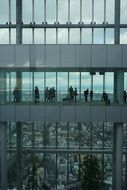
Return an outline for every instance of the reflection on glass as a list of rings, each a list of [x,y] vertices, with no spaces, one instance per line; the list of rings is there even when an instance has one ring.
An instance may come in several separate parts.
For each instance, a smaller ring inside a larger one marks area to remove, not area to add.
[[[67,134],[67,130],[68,126],[67,122],[63,122],[65,123],[57,123],[57,147],[66,148],[67,148],[67,140],[68,142]]]
[[[28,101],[26,102],[33,101],[33,91],[32,76],[32,72],[22,72],[22,101]]]
[[[106,0],[106,20],[109,24],[113,24],[114,22],[114,17],[115,11],[114,10],[115,4],[115,0]]]
[[[56,44],[56,29],[46,29],[46,44]]]
[[[44,21],[44,0],[35,0],[34,3],[34,19],[35,23],[40,24]]]
[[[64,184],[66,184],[67,180],[67,157],[68,159],[67,154],[63,153],[59,154],[57,154],[57,173],[58,171],[57,176],[57,188],[59,188],[59,189],[63,187],[64,189]]]
[[[82,19],[84,23],[90,23],[92,20],[92,0],[85,0],[83,1],[82,2]]]
[[[105,181],[109,181],[110,187],[112,187],[112,155],[110,154],[105,154],[104,157],[104,179]]]
[[[114,44],[114,29],[110,28],[107,28],[106,31],[106,42],[104,43],[109,44]]]
[[[79,155],[77,154],[69,154],[69,181],[71,181],[75,180],[75,182],[78,178],[79,168]]]
[[[9,29],[0,29],[0,44],[9,44]]]
[[[50,24],[55,22],[56,20],[56,0],[46,0],[46,19],[47,23],[49,23]]]
[[[81,148],[86,148],[87,149],[92,147],[92,132],[91,134],[92,130],[92,126],[91,123],[83,123],[85,122],[81,123],[80,132],[80,148],[83,149]]]
[[[80,0],[70,0],[70,21],[73,23],[79,24],[78,23],[80,20]]]
[[[34,44],[44,44],[44,29],[34,29]]]
[[[94,29],[94,44],[104,44],[104,30],[102,29]]]
[[[104,123],[104,140],[103,138],[104,142],[104,147],[107,148],[112,148],[113,146],[113,137],[112,139],[113,135],[113,123],[112,123],[106,122],[108,123]]]
[[[62,101],[64,97],[65,98],[67,96],[68,92],[68,73],[66,72],[58,72],[57,75],[57,99],[58,101]]]
[[[23,16],[23,23],[27,24],[26,23],[28,24],[28,23],[32,22],[32,0],[29,0],[25,1],[27,0],[22,0],[22,8],[23,14],[22,12]]]
[[[92,29],[82,29],[82,44],[92,44]]]
[[[60,23],[61,24],[65,24],[68,20],[68,0],[59,0],[58,3],[58,20]]]
[[[66,28],[62,29],[58,29],[58,44],[68,44],[68,29],[64,29]]]
[[[32,130],[33,126],[32,123],[29,123],[25,122],[23,123],[22,124],[22,143],[23,147],[32,147],[33,143],[33,137]]]
[[[70,29],[70,44],[80,44],[80,29]]]
[[[33,43],[32,40],[32,29],[23,29],[23,44],[32,44]]]
[[[9,8],[9,1],[7,0],[0,0],[0,24],[4,24],[9,21],[9,10],[8,12]]]
[[[44,137],[45,139],[44,138],[45,147],[48,148],[56,148],[56,123],[46,123],[45,129],[45,133]]]
[[[72,148],[76,148],[77,147],[78,149],[79,145],[79,129],[77,124],[75,123],[71,123],[70,121],[69,126],[69,147]]]
[[[94,95],[93,96],[93,100],[96,100],[101,101],[101,99],[103,91],[103,75],[100,75],[97,71],[95,75],[93,75],[93,91]]]
[[[43,147],[44,143],[43,145],[44,131],[44,124],[39,122],[35,122],[34,125],[34,146],[37,147]]]
[[[102,148],[103,134],[103,123],[99,122],[92,122],[92,148],[98,148],[98,149]]]
[[[126,90],[127,92],[127,73],[125,71],[124,76],[124,90]]]
[[[102,23],[104,20],[104,0],[94,0],[94,20],[98,25],[98,23],[101,24],[102,24]]]

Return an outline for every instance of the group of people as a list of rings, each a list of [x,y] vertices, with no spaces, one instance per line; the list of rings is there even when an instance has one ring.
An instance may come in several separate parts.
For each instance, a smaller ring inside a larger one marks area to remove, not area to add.
[[[46,87],[44,94],[45,98],[46,103],[47,102],[50,101],[54,102],[52,101],[55,101],[56,95],[56,91],[54,87],[50,88]]]
[[[45,102],[51,102],[55,101],[56,97],[56,91],[54,87],[48,88],[50,87],[46,87],[45,91],[44,92],[44,96]],[[77,99],[78,94],[76,86],[74,89],[71,85],[68,90],[68,94],[64,99],[63,97],[63,101],[69,101],[73,100],[76,101]],[[16,103],[20,102],[21,97],[21,93],[18,87],[16,86],[14,89],[13,93],[14,99],[12,100]],[[92,103],[93,99],[93,94],[94,96],[93,90],[86,89],[85,91],[84,89],[84,94],[85,102],[88,102],[88,96],[89,98]],[[37,103],[40,101],[40,94],[39,89],[36,85],[35,87],[34,92],[34,102]],[[105,104],[110,104],[110,101],[107,93],[103,91],[101,101],[105,102]],[[124,90],[123,99],[125,104],[127,101],[127,92]]]
[[[88,94],[90,98],[91,103],[93,100],[93,90],[90,90],[90,93],[89,90],[90,89],[86,89],[84,92],[85,102],[89,101],[88,100]]]
[[[65,99],[64,97],[63,100],[64,101],[68,101],[75,100],[76,102],[77,98],[77,94],[78,95],[76,86],[73,90],[73,87],[71,85],[68,90],[68,94]]]

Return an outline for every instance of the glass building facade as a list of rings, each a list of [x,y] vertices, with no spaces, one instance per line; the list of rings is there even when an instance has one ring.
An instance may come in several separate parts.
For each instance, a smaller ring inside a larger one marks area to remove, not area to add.
[[[81,183],[79,176],[84,157],[88,155],[95,156],[98,160],[101,170],[101,185],[100,190],[122,190],[127,188],[127,83],[127,58],[126,54],[127,50],[127,4],[126,0],[0,0],[0,190],[23,190],[27,189],[32,190],[40,190],[44,183],[53,190],[82,190]],[[36,96],[35,90],[37,86],[39,93],[39,100]],[[85,92],[88,88],[89,92],[86,101]],[[106,100],[104,97],[104,92],[109,96]],[[90,91],[93,90],[93,97],[91,98]],[[54,87],[54,94],[51,92]]]

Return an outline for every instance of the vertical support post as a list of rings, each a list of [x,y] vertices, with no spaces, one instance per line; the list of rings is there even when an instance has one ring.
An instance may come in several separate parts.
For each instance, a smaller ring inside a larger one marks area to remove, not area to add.
[[[16,0],[16,44],[22,44],[22,0]]]
[[[114,136],[113,142],[114,140],[113,145],[114,150],[113,153],[114,151],[113,158],[113,190],[122,190],[122,161],[123,157],[122,142],[123,138],[122,140],[123,130],[123,124],[121,123],[114,123],[113,128],[113,133],[114,131],[113,138]]]
[[[117,71],[119,72],[115,72],[114,75],[114,102],[116,102],[120,104],[123,104],[123,100],[124,86],[124,72],[122,71]]]
[[[2,104],[6,102],[6,72],[4,71],[0,71],[0,104]]]
[[[6,132],[7,126],[6,122],[0,122],[0,135],[1,145],[0,154],[1,164],[0,162],[1,168],[0,174],[1,178],[1,190],[7,190],[7,130]]]

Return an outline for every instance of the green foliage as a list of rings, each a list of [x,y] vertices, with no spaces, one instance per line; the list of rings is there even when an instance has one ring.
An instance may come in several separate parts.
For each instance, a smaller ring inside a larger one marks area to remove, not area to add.
[[[84,155],[83,161],[80,167],[79,172],[79,180],[81,181],[82,185],[82,189],[85,190],[101,190],[101,170],[99,162],[99,160],[96,156],[92,155],[86,155],[85,157]]]

